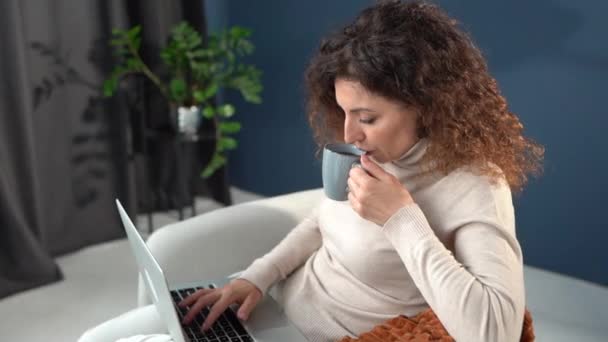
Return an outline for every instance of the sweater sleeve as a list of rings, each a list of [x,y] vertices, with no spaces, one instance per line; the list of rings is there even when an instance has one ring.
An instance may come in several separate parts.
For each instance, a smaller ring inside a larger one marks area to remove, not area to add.
[[[473,208],[460,217],[453,234],[453,253],[445,247],[435,234],[420,207],[415,204],[404,207],[390,218],[383,227],[384,232],[397,251],[415,283],[429,305],[435,312],[449,333],[458,341],[519,341],[521,333],[525,302],[525,297],[521,251],[512,229],[504,221],[504,216],[499,213],[513,211],[509,193],[508,200],[491,200],[479,205],[480,209]]]
[[[319,249],[322,243],[322,238],[318,224],[318,210],[314,210],[311,214],[290,231],[283,240],[268,253],[262,257],[255,260],[239,277],[249,281],[255,285],[265,294],[272,285],[278,281],[284,279],[292,272],[306,261],[315,251]]]

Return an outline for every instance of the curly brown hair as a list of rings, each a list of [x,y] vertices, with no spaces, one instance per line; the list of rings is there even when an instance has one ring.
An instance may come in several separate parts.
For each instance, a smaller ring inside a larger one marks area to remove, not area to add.
[[[508,110],[506,100],[500,93],[496,81],[489,73],[487,65],[479,50],[457,22],[436,6],[424,2],[382,1],[362,11],[355,21],[322,41],[319,49],[307,69],[305,77],[308,94],[308,118],[319,148],[329,141],[343,141],[345,114],[336,102],[334,85],[337,78],[360,82],[369,92],[415,107],[419,113],[417,125],[419,137],[426,137],[431,142],[421,164],[428,171],[438,171],[445,174],[462,167],[469,167],[475,172],[489,176],[493,182],[504,177],[512,190],[519,192],[526,183],[529,175],[541,174],[544,148],[522,134],[523,126],[517,116]]]

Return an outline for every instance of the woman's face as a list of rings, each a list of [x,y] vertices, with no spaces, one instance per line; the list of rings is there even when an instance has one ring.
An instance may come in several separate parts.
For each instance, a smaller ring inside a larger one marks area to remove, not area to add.
[[[379,163],[384,163],[396,160],[402,156],[418,141],[416,125],[417,113],[412,109],[407,107],[403,104],[371,93],[364,88],[359,82],[337,79],[335,83],[335,94],[337,103],[345,113],[344,132],[344,139],[346,143],[350,143],[365,151]]]

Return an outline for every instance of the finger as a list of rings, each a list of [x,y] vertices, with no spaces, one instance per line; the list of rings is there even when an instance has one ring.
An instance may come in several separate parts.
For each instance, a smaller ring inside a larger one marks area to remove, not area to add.
[[[178,306],[183,307],[188,306],[195,302],[198,298],[208,293],[214,291],[211,289],[201,289],[196,291],[192,294],[188,296],[178,303]]]
[[[361,162],[363,167],[368,174],[375,178],[379,180],[387,180],[391,175],[374,162],[366,155],[362,155],[361,158]]]
[[[353,178],[356,181],[363,179],[365,179],[365,177],[369,177],[369,174],[364,170],[362,166],[358,166],[360,167],[353,167],[349,172],[349,178]]]
[[[358,213],[359,203],[355,195],[351,192],[349,192],[348,195],[348,199],[350,203],[352,208]]]
[[[353,192],[357,191],[359,187],[356,183],[354,179],[351,177],[349,177],[347,181],[347,185],[349,190],[349,192]]]
[[[261,297],[259,293],[258,292],[254,292],[247,296],[246,298],[239,308],[237,315],[239,319],[243,320],[247,320],[251,312],[255,307],[259,301]]]
[[[183,324],[190,324],[196,315],[204,308],[217,301],[220,295],[217,293],[208,293],[207,295],[201,296],[193,306],[189,309],[187,314],[184,317],[182,321]]]
[[[205,295],[199,298],[195,304],[190,308],[188,312],[184,317],[182,321],[183,324],[189,324],[200,311],[204,308],[215,302],[220,298],[221,294],[218,292],[213,292]]]
[[[210,311],[202,326],[202,330],[205,331],[210,328],[217,319],[227,308],[231,304],[232,300],[229,296],[222,296],[213,306]]]

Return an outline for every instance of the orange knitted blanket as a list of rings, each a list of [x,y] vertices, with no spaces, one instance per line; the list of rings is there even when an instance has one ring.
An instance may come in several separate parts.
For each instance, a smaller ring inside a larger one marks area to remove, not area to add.
[[[338,342],[404,342],[408,341],[415,342],[438,341],[443,342],[454,342],[454,340],[445,329],[433,311],[429,309],[419,314],[414,317],[410,318],[403,316],[398,316],[376,326],[371,330],[361,334],[358,338],[344,337]],[[520,342],[533,342],[535,339],[530,312],[526,309],[524,318],[524,322]]]

